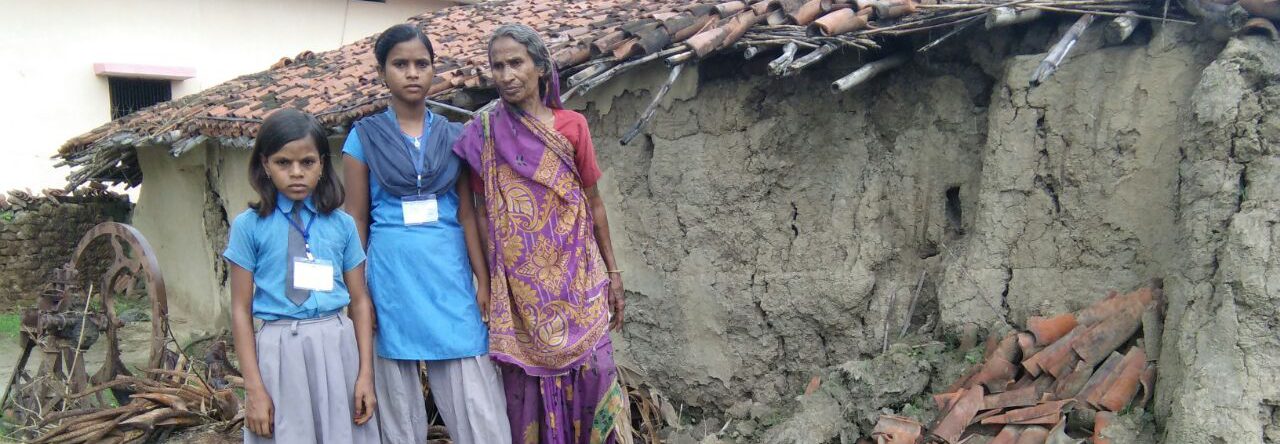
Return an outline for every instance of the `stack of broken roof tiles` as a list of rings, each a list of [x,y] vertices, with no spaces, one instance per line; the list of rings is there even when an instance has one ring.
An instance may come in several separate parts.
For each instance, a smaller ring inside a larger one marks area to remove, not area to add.
[[[998,340],[994,335],[988,338],[983,362],[975,365],[950,387],[933,397],[941,414],[925,436],[921,435],[922,427],[907,418],[887,416],[881,418],[885,433],[872,436],[880,443],[906,444],[919,442],[924,437],[930,442],[961,443],[972,435],[994,435],[991,444],[1075,442],[1068,434],[1092,434],[1094,444],[1107,443],[1099,434],[1117,412],[1146,405],[1152,395],[1161,334],[1162,290],[1158,282],[1123,296],[1111,292],[1106,298],[1080,311],[1047,318],[1033,317],[1028,320],[1028,331],[1012,333]],[[1068,414],[1073,417],[1069,431]]]

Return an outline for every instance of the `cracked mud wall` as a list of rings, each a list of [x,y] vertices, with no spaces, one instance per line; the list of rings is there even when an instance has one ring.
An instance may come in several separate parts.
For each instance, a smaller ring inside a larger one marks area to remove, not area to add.
[[[990,332],[1023,325],[1027,316],[1079,309],[1112,289],[1131,290],[1153,277],[1165,277],[1169,307],[1155,411],[1164,442],[1280,442],[1280,336],[1273,330],[1280,321],[1280,238],[1276,238],[1280,123],[1280,53],[1273,43],[1252,37],[1226,43],[1202,40],[1193,28],[1177,27],[1150,32],[1128,46],[1102,47],[1099,36],[1088,32],[1069,61],[1045,85],[1028,89],[1027,80],[1061,27],[1037,25],[949,45],[849,94],[829,94],[827,82],[857,66],[838,60],[784,81],[763,75],[763,61],[712,60],[685,74],[646,132],[626,147],[616,140],[631,127],[666,73],[662,68],[633,75],[575,104],[589,116],[605,178],[602,182],[629,295],[629,325],[619,341],[623,360],[692,412],[737,419],[760,404],[787,405],[820,370],[880,353],[886,331],[895,340],[921,272],[928,273],[908,330],[947,336],[971,321]]]
[[[215,242],[223,242],[208,235],[209,217],[217,212],[209,207],[209,183],[206,167],[209,158],[218,154],[207,144],[202,144],[181,157],[173,158],[165,147],[148,146],[137,149],[138,160],[146,178],[133,213],[133,224],[150,243],[157,256],[165,281],[172,328],[180,340],[193,334],[229,325],[229,321],[219,322],[231,303],[220,290],[222,286],[213,263]]]
[[[650,96],[617,90],[594,91],[585,105],[605,175],[600,185],[609,205],[611,227],[630,294],[628,325],[621,339],[623,359],[693,411],[745,411],[755,402],[769,404],[791,399],[822,368],[881,351],[886,333],[898,337],[921,271],[930,270],[910,330],[938,321],[930,308],[944,249],[971,226],[981,176],[991,78],[979,67],[954,54],[940,56],[933,65],[901,70],[854,93],[837,95],[827,92],[831,74],[854,69],[846,64],[780,81],[759,72],[764,62],[718,68],[710,61],[675,87],[670,107],[661,110],[646,134],[628,146],[619,146],[616,138],[631,126]],[[665,75],[661,69],[634,76],[617,84],[659,85]]]
[[[1205,443],[1280,442],[1280,302],[1280,191],[1280,47],[1263,39],[1232,40],[1205,70],[1195,89],[1181,151],[1177,202],[1183,211],[1177,239],[1184,248],[1166,282],[1170,303],[1157,392],[1157,416],[1166,417],[1165,442]]]
[[[1128,290],[1167,270],[1169,257],[1177,253],[1175,226],[1178,216],[1176,197],[1180,137],[1186,121],[1180,110],[1188,107],[1200,72],[1216,52],[1210,45],[1195,45],[1165,32],[1147,44],[1098,49],[1096,38],[1084,40],[1078,49],[1082,55],[1065,64],[1046,84],[1029,89],[1027,79],[1043,57],[1037,54],[1009,57],[993,93],[987,122],[990,136],[983,148],[984,165],[972,234],[954,244],[938,294],[944,325],[953,326],[971,322],[1000,331],[1007,325],[1023,326],[1028,316],[1072,311],[1104,296],[1108,289]]]

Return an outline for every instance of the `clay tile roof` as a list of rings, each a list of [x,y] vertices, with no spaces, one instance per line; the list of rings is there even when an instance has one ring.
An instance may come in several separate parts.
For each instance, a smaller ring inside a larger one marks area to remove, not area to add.
[[[612,67],[627,59],[634,64],[661,56],[683,61],[728,49],[776,47],[792,41],[808,49],[836,46],[855,49],[877,48],[871,37],[888,37],[960,23],[957,18],[976,19],[996,4],[981,0],[963,0],[937,7],[938,0],[908,0],[706,0],[696,1],[648,0],[498,0],[441,9],[410,18],[432,38],[437,52],[436,76],[429,91],[435,101],[449,102],[460,89],[488,87],[486,43],[491,31],[508,22],[521,22],[541,32],[564,76],[591,60]],[[328,128],[342,128],[385,107],[387,96],[376,75],[373,49],[374,35],[334,50],[316,53],[310,51],[278,61],[265,71],[241,76],[201,92],[143,109],[67,141],[59,150],[60,164],[74,167],[69,188],[93,179],[137,184],[141,180],[133,147],[146,144],[169,146],[175,156],[212,137],[225,145],[247,147],[263,118],[276,108],[293,107],[312,113]],[[799,58],[793,68],[811,63],[832,50],[828,49],[802,64]]]

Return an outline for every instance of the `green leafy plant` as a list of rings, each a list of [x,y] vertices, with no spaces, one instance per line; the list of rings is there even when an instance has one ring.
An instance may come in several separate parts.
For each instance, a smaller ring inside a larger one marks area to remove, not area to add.
[[[19,313],[14,312],[12,313],[8,313],[0,314],[0,337],[7,341],[16,339],[19,336],[21,321]]]
[[[14,420],[7,414],[0,417],[0,442],[9,442],[4,440],[7,438],[11,438],[13,433],[17,430],[18,426]]]
[[[917,420],[921,420],[926,417],[927,410],[916,406],[914,403],[909,402],[902,407],[901,412],[902,416],[910,417]]]
[[[966,352],[964,357],[966,362],[970,364],[976,364],[982,361],[984,351],[981,347],[976,347]]]

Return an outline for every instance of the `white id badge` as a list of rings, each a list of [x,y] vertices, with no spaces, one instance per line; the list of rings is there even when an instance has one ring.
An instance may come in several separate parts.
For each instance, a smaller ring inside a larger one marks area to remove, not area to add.
[[[425,195],[423,196],[407,196],[402,198],[402,208],[405,225],[416,225],[431,224],[437,222],[439,217],[437,200],[435,195]]]
[[[293,262],[294,269],[293,276],[293,287],[296,289],[329,292],[333,290],[334,279],[333,274],[334,269],[332,263],[326,260],[320,259],[310,260],[304,257],[294,257]]]

